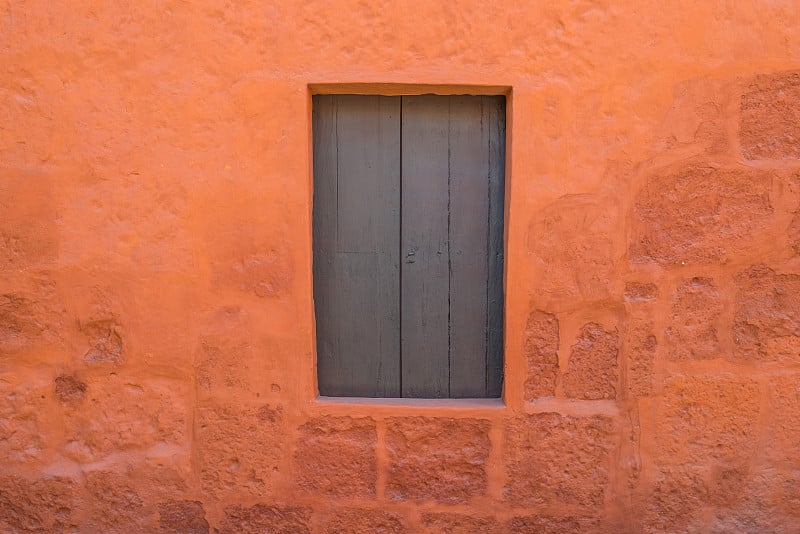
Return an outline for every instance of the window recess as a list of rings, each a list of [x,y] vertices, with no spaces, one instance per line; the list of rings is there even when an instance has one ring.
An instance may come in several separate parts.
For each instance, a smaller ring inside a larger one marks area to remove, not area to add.
[[[322,396],[446,398],[500,397],[503,378],[503,226],[505,142],[505,96],[440,96],[314,95],[313,104],[314,208],[313,213],[314,295],[316,320],[318,388]]]

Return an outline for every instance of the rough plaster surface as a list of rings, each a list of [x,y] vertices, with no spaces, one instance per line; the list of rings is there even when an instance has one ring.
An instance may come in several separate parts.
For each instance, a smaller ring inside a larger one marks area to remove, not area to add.
[[[495,533],[798,532],[800,528],[800,27],[798,2],[623,2],[336,1],[212,2],[57,2],[0,0],[0,456],[0,532],[365,532]],[[447,84],[508,87],[505,386],[503,403],[316,402],[311,265],[310,85],[349,83],[367,92],[448,92]],[[422,89],[379,84],[431,84]]]

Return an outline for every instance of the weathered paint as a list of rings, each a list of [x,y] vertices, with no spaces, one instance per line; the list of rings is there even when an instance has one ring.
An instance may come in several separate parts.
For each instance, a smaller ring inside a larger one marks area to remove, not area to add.
[[[502,245],[504,234],[505,97],[501,96],[441,95],[386,96],[366,95],[313,95],[312,104],[314,193],[313,204],[313,263],[316,342],[317,388],[321,396],[437,398],[498,398],[502,389],[502,330],[503,270]]]
[[[0,2],[0,360],[0,524],[2,530],[163,531],[287,531],[573,532],[728,531],[800,531],[800,259],[800,6],[797,2],[593,1],[517,3],[337,0],[296,2]],[[503,402],[320,402],[315,399],[311,247],[311,92],[400,94],[435,92],[508,93],[505,385]]]

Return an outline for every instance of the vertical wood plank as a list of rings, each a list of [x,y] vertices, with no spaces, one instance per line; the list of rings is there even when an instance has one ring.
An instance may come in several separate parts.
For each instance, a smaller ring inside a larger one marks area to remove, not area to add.
[[[338,195],[336,200],[338,207],[337,252],[356,252],[390,254],[394,259],[399,252],[400,123],[400,97],[385,97],[374,95],[338,95],[338,107]]]
[[[450,189],[449,235],[450,245],[450,398],[483,397],[487,396],[487,304],[488,276],[487,249],[489,233],[489,125],[483,121],[482,97],[473,96],[451,96],[450,101],[450,141],[449,145]]]
[[[380,223],[376,223],[383,237],[376,247],[380,260],[378,264],[378,295],[380,303],[379,324],[381,358],[375,371],[377,379],[377,395],[383,397],[401,397],[400,312],[401,301],[400,288],[400,252],[401,160],[401,97],[381,97],[379,102],[381,119],[378,137],[381,157],[378,162],[382,175],[387,177],[379,194],[383,200],[374,209],[381,211]]]
[[[336,386],[335,378],[337,366],[338,343],[337,326],[333,319],[336,315],[335,305],[336,275],[334,267],[337,226],[336,210],[337,186],[337,147],[336,124],[336,101],[332,95],[313,95],[312,102],[313,168],[314,182],[312,219],[313,267],[313,284],[314,296],[318,385],[319,392],[323,395],[332,395]]]
[[[505,177],[506,99],[502,95],[493,97],[483,97],[485,111],[488,115],[489,135],[489,212],[488,273],[488,300],[487,397],[500,397],[502,393],[503,376],[504,328],[504,249]]]
[[[319,387],[321,395],[341,396],[468,397],[501,396],[503,376],[503,289],[505,117],[505,97],[432,97],[390,97],[339,95],[313,98],[314,187],[314,280]]]
[[[324,279],[319,285],[325,287],[330,304],[324,304],[318,308],[318,354],[321,346],[331,352],[324,366],[318,363],[320,394],[334,396],[396,397],[400,395],[399,312],[399,188],[400,102],[398,97],[340,95],[333,98],[336,109],[336,173],[315,170],[315,187],[330,193],[335,190],[335,196],[321,201],[331,204],[335,219],[335,231],[320,229],[314,234],[332,241],[315,243],[315,261],[318,249],[323,267],[328,264],[329,270],[317,273]],[[335,178],[336,187],[320,183]],[[333,257],[330,264],[324,263],[328,253]],[[323,216],[318,224],[326,224]]]
[[[440,398],[449,396],[448,334],[449,292],[448,251],[448,175],[449,100],[431,95],[402,97],[402,168],[401,241],[402,245],[401,272],[401,301],[402,397],[417,397]]]
[[[336,277],[334,297],[336,304],[336,316],[330,319],[336,324],[337,348],[335,367],[330,370],[332,376],[325,378],[332,381],[332,390],[324,394],[332,396],[381,397],[386,396],[387,382],[382,376],[381,362],[385,355],[381,353],[380,339],[381,307],[378,296],[378,268],[379,258],[377,254],[337,253],[335,260]],[[400,357],[394,356],[398,364]]]

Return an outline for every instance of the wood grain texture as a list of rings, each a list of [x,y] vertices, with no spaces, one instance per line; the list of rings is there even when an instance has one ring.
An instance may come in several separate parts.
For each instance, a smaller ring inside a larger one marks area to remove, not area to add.
[[[316,324],[318,385],[320,393],[324,395],[333,394],[337,389],[338,325],[330,319],[336,315],[335,283],[336,273],[334,267],[337,226],[336,205],[333,201],[337,196],[337,153],[336,104],[335,97],[327,95],[315,95],[313,99],[312,119],[314,186],[313,211],[313,267],[314,299]]]
[[[487,390],[487,243],[489,223],[489,202],[488,187],[489,145],[488,124],[484,125],[482,98],[471,96],[454,96],[450,99],[449,174],[450,195],[449,208],[450,294],[449,303],[450,331],[450,397],[484,397]]]
[[[313,99],[315,200],[314,209],[314,283],[317,324],[319,392],[327,396],[356,396],[438,398],[496,397],[501,395],[503,375],[503,252],[505,97],[419,95],[394,97],[343,95],[315,95]]]
[[[487,261],[488,282],[487,293],[487,397],[501,397],[504,374],[504,279],[505,212],[506,98],[502,96],[483,96],[484,117],[488,123],[489,143],[489,176],[489,227]]]
[[[402,158],[402,249],[404,256],[401,269],[402,283],[401,307],[402,371],[403,397],[449,397],[448,331],[449,316],[448,167],[449,99],[429,95],[403,97]]]
[[[320,160],[320,168],[315,167],[315,189],[320,188],[323,194],[315,196],[315,212],[320,214],[319,220],[315,219],[315,266],[319,257],[319,269],[315,268],[315,279],[322,278],[319,284],[327,294],[321,294],[317,301],[318,345],[326,351],[318,359],[319,390],[322,395],[375,396],[395,396],[399,395],[399,246],[399,134],[400,130],[399,97],[357,97],[344,95],[331,98],[335,109],[336,166],[326,165],[330,158]],[[315,128],[314,143],[331,152],[325,142],[317,137]],[[335,234],[320,227],[334,220]],[[326,131],[324,124],[319,130],[321,136]],[[329,300],[320,304],[320,298]]]

